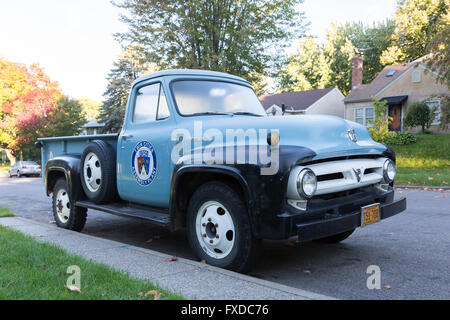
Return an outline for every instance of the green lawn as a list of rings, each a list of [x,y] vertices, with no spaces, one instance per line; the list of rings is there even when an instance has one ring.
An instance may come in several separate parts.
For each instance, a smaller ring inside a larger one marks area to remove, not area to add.
[[[32,238],[15,231],[0,226],[0,299],[93,299],[146,299],[150,300],[154,299],[154,294],[144,295],[153,290],[157,290],[157,294],[162,292],[161,299],[183,299],[183,297],[157,287],[147,281],[136,279],[124,273],[112,269],[104,265],[86,260],[80,257],[72,255],[53,245],[39,242]],[[65,287],[68,277],[67,268],[72,265],[80,266],[81,273],[81,293],[71,291]]]
[[[10,211],[10,210],[6,208],[0,207],[0,217],[11,217],[15,215]]]
[[[450,183],[450,134],[441,135],[425,134],[417,134],[417,143],[401,146],[392,146],[396,153],[397,159],[397,171],[396,184],[401,185],[419,185],[442,186],[448,186]]]

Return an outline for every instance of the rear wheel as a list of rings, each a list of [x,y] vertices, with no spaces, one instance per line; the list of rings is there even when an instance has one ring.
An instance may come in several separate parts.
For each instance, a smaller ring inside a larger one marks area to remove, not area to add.
[[[331,244],[334,243],[338,243],[348,238],[355,230],[355,229],[348,231],[334,235],[327,237],[321,238],[313,241],[317,242]]]
[[[109,144],[101,140],[94,140],[86,146],[81,158],[80,179],[81,177],[82,186],[87,198],[97,204],[110,202],[117,195],[116,186],[116,174],[115,170],[116,166],[115,151]]]
[[[59,227],[76,231],[81,231],[85,224],[87,216],[87,209],[74,206],[69,197],[67,182],[64,178],[60,178],[56,183],[53,190],[53,213],[56,223]]]
[[[244,272],[249,270],[254,260],[259,245],[259,241],[253,237],[248,215],[247,208],[237,192],[227,185],[219,182],[211,182],[203,185],[196,190],[191,199],[188,207],[187,220],[187,232],[190,245],[193,251],[201,260],[205,260],[208,264],[235,271]]]

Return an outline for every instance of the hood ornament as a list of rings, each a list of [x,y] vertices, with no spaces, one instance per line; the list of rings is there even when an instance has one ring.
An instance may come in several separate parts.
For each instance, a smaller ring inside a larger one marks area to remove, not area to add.
[[[357,140],[356,135],[353,129],[349,129],[347,132],[348,136],[351,141],[356,142]]]

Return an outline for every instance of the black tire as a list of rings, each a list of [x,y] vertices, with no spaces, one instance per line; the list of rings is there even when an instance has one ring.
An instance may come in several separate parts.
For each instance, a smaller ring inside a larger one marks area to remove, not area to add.
[[[355,229],[348,231],[334,235],[327,237],[321,238],[313,241],[315,241],[315,242],[331,244],[336,243],[338,243],[348,238],[355,230]]]
[[[53,190],[52,205],[53,203],[53,215],[56,223],[58,227],[59,227],[76,231],[81,231],[86,223],[87,214],[87,210],[88,209],[74,206],[72,202],[70,204],[70,212],[67,221],[61,220],[59,213],[62,213],[61,209],[63,205],[57,198],[60,191],[68,193],[68,188],[66,180],[64,178],[60,178],[56,183]]]
[[[22,176],[19,170],[17,172],[17,178],[21,178]]]
[[[220,182],[209,182],[199,187],[194,193],[190,200],[188,207],[186,226],[187,226],[187,234],[190,246],[197,257],[201,260],[205,260],[207,264],[239,272],[245,272],[249,271],[257,255],[260,243],[260,240],[253,237],[249,219],[247,207],[237,192],[227,185]],[[197,214],[202,205],[209,201],[214,201],[219,203],[224,206],[229,213],[234,225],[234,245],[232,245],[231,250],[225,257],[218,259],[211,256],[202,249],[202,244],[197,236],[196,225]]]
[[[80,164],[80,176],[82,187],[88,199],[97,204],[106,203],[110,202],[115,199],[117,194],[116,179],[116,161],[115,152],[111,145],[101,140],[94,140],[87,145],[82,154]],[[84,165],[87,160],[86,157],[91,154],[94,154],[98,159],[98,165],[101,171],[101,180],[100,178],[98,189],[94,190],[89,190],[88,183],[85,178]]]

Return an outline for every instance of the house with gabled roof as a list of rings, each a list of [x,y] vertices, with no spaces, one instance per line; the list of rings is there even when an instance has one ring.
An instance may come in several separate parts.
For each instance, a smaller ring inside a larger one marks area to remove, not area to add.
[[[344,109],[345,109],[343,101],[344,96],[338,88],[326,88],[325,89],[321,89],[293,92],[287,92],[276,94],[269,94],[261,96],[259,98],[268,115],[277,115],[316,114],[325,114],[338,116],[344,118]]]
[[[428,69],[423,62],[424,57],[408,63],[387,66],[368,84],[362,84],[363,61],[361,55],[357,55],[353,58],[352,81],[352,91],[344,98],[345,110],[345,118],[359,123],[368,126],[375,117],[372,97],[380,101],[385,100],[387,103],[387,112],[393,119],[389,127],[391,131],[402,131],[405,129],[403,121],[408,107],[411,103],[418,101],[425,101],[430,108],[434,111],[434,119],[431,125],[430,130],[438,133],[441,115],[441,104],[442,96],[449,96],[449,91],[446,85],[436,82],[437,76],[433,71],[424,72]],[[418,128],[407,129],[414,132],[419,129]]]

